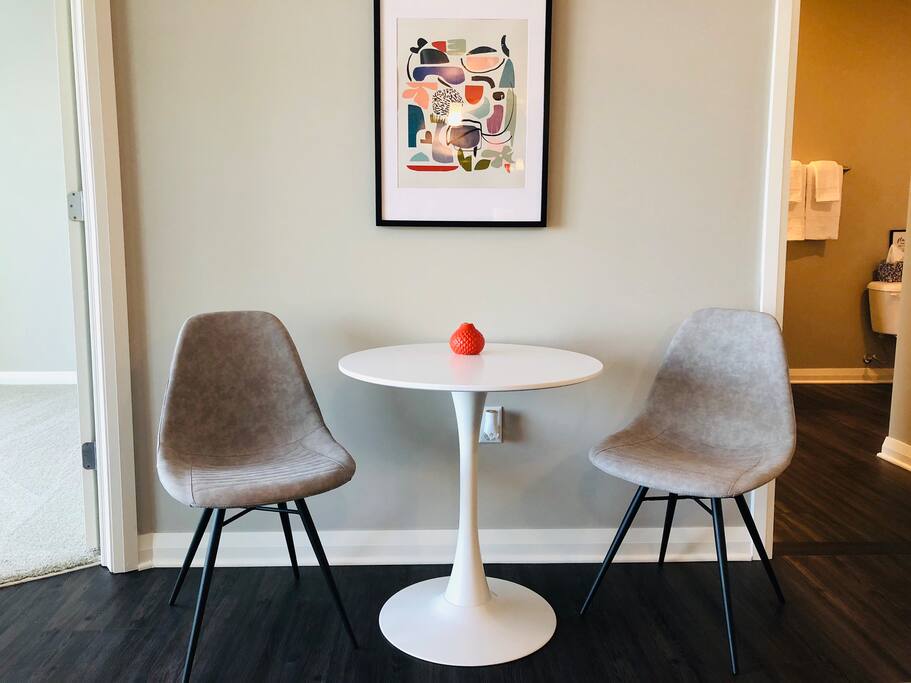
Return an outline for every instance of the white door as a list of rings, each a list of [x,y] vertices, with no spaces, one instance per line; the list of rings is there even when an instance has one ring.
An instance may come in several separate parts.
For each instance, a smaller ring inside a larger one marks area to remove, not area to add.
[[[63,129],[65,172],[67,196],[60,201],[66,201],[69,217],[69,236],[72,282],[80,438],[82,443],[83,487],[86,541],[91,548],[99,548],[98,504],[96,471],[94,467],[94,450],[95,436],[92,387],[91,357],[84,222],[81,207],[81,179],[74,79],[71,19],[68,0],[55,0],[56,17],[57,51],[60,75],[61,103]]]

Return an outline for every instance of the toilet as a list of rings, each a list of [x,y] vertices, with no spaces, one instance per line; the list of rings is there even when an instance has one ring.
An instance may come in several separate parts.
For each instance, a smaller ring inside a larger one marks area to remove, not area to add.
[[[867,284],[872,328],[877,333],[893,335],[897,335],[899,320],[899,304],[902,286],[902,282],[888,282],[874,281]]]

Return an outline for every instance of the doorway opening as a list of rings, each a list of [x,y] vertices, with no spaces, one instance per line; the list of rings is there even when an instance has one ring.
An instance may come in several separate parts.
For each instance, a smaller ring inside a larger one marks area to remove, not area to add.
[[[890,320],[885,322],[878,293],[899,297],[904,253],[901,232],[908,226],[911,167],[911,122],[906,113],[911,104],[911,59],[904,47],[911,38],[911,6],[900,0],[880,0],[861,4],[845,0],[801,0],[796,56],[791,183],[785,177],[788,221],[782,324],[792,373],[799,445],[791,466],[776,482],[774,539],[777,556],[853,556],[906,554],[911,540],[911,473],[876,457],[890,428],[890,409],[898,324],[897,305]],[[840,189],[836,196],[818,192],[825,179],[827,162],[835,162]],[[786,191],[802,182],[803,193]]]
[[[55,0],[16,0],[6,7],[0,30],[0,66],[6,86],[0,93],[0,202],[6,215],[0,225],[0,317],[4,322],[4,334],[0,336],[0,586],[99,563],[96,480],[92,459],[93,427],[84,236],[76,199],[68,200],[68,193],[81,186],[69,4]]]

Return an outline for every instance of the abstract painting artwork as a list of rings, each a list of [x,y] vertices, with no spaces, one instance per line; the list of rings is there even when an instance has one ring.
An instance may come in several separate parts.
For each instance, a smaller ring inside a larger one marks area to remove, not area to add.
[[[426,20],[398,19],[399,91],[401,96],[399,115],[398,183],[400,187],[468,187],[489,188],[520,187],[524,185],[525,101],[525,79],[527,75],[527,22],[520,20]]]
[[[436,0],[375,0],[377,93],[376,118],[377,225],[492,226],[544,226],[546,222],[547,110],[547,76],[549,60],[549,0],[461,0],[457,5]]]

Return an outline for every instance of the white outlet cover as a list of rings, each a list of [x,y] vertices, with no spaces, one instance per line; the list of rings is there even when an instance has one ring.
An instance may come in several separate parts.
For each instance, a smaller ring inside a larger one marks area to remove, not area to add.
[[[481,427],[479,437],[479,443],[502,443],[503,439],[503,410],[502,406],[485,406],[482,416]],[[488,434],[484,432],[489,423],[489,419],[488,415],[489,411],[495,411],[494,425],[496,434],[493,438],[488,438]]]

